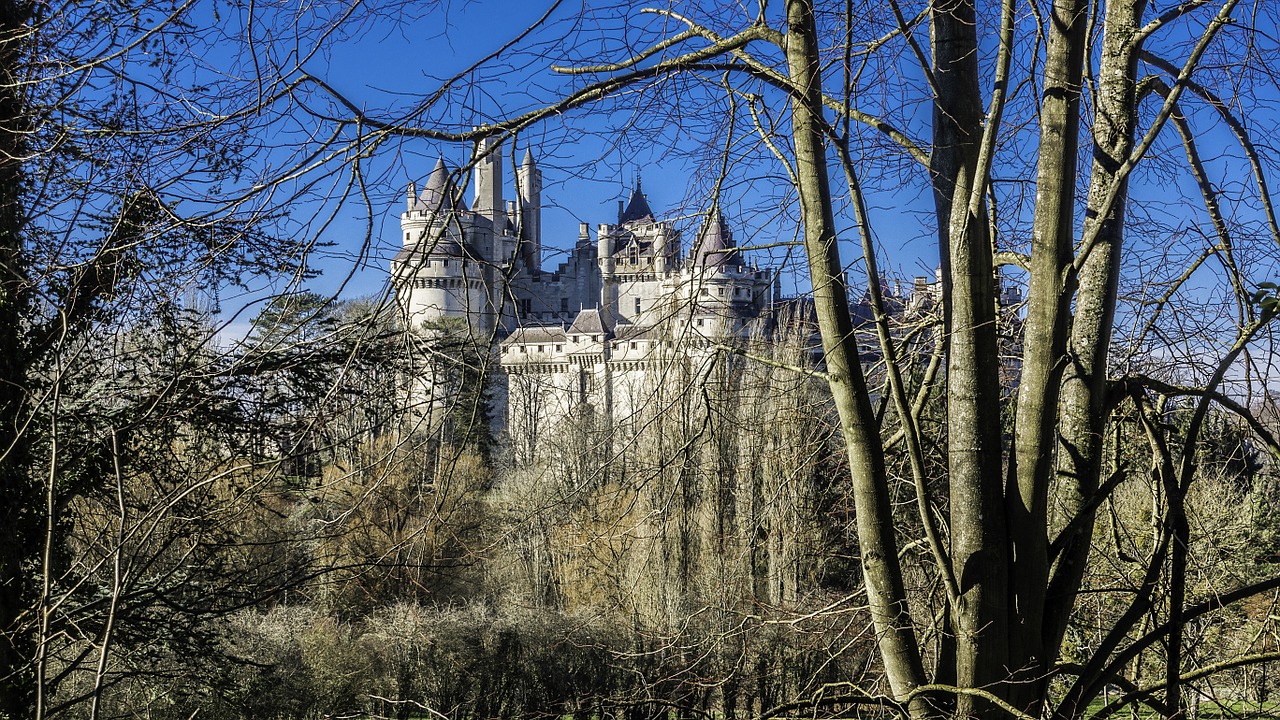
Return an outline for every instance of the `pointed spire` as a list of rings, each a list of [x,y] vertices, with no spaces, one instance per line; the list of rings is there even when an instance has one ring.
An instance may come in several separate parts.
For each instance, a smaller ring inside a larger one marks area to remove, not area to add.
[[[740,266],[744,264],[740,255],[736,250],[731,230],[717,207],[712,211],[703,227],[696,257],[696,267],[709,267]]]
[[[654,215],[648,204],[642,189],[639,176],[637,176],[636,183],[628,204],[619,219],[619,224],[641,221],[654,222]]]
[[[419,198],[420,205],[417,209],[433,212],[439,210],[457,210],[457,202],[456,191],[450,179],[450,173],[442,158],[440,158],[427,180]]]
[[[521,163],[523,167],[534,167],[535,165],[534,159],[530,148],[527,147]]]

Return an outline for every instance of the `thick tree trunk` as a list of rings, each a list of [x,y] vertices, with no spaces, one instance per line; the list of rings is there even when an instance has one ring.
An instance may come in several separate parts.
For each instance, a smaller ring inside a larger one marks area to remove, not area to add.
[[[934,5],[931,17],[936,90],[931,167],[936,197],[943,271],[943,296],[946,321],[948,444],[952,559],[961,594],[951,616],[956,638],[956,683],[963,688],[984,688],[1002,696],[1001,682],[1008,677],[1008,542],[1003,485],[999,376],[992,248],[984,207],[979,204],[977,217],[970,198],[985,191],[986,177],[978,177],[984,118],[978,82],[976,15],[974,5],[966,0],[948,0]],[[960,695],[955,709],[959,717],[982,716],[996,711],[994,707],[969,695]]]
[[[1081,87],[1085,56],[1088,3],[1079,0],[1056,0],[1049,17],[1040,128],[1040,138],[1027,315],[1024,327],[1024,350],[1016,416],[1015,447],[1007,498],[1012,550],[1012,612],[1009,660],[1015,680],[1010,699],[1028,714],[1038,717],[1044,698],[1047,673],[1057,649],[1043,646],[1044,594],[1048,578],[1047,494],[1054,467],[1058,400],[1065,360],[1071,292],[1066,273],[1073,256],[1075,194]]]
[[[1059,647],[1082,578],[1092,536],[1092,515],[1085,507],[1098,485],[1102,460],[1106,394],[1107,358],[1111,339],[1123,236],[1127,178],[1120,175],[1122,167],[1133,151],[1136,121],[1136,63],[1140,47],[1134,42],[1146,0],[1129,0],[1107,4],[1093,130],[1095,149],[1084,229],[1086,257],[1080,266],[1075,314],[1068,350],[1071,361],[1065,370],[1059,414],[1060,449],[1058,455],[1055,527],[1061,528],[1084,512],[1086,517],[1055,559],[1047,592],[1043,635],[1045,648]],[[1119,191],[1108,209],[1102,206],[1115,187]]]
[[[790,77],[795,87],[791,108],[805,245],[830,386],[841,423],[851,471],[860,552],[869,604],[887,676],[895,697],[901,698],[923,682],[923,667],[905,593],[893,524],[882,445],[862,372],[848,304],[848,293],[837,247],[821,108],[821,82],[816,27],[810,0],[790,0],[787,4],[788,28],[786,47]],[[918,718],[928,713],[923,697],[912,704],[912,714]]]

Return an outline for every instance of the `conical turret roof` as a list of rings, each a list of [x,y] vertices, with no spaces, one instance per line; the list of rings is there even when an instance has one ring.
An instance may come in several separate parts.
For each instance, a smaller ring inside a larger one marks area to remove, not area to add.
[[[639,177],[629,201],[619,220],[619,224],[624,224],[642,221],[650,223],[654,221],[653,213],[642,190]]]
[[[440,158],[428,178],[415,206],[415,210],[434,212],[440,210],[454,211],[458,209],[458,193],[450,178],[450,172],[442,158]]]
[[[698,268],[708,267],[743,266],[744,262],[734,243],[731,230],[718,209],[712,212],[703,228],[695,257],[695,263]]]

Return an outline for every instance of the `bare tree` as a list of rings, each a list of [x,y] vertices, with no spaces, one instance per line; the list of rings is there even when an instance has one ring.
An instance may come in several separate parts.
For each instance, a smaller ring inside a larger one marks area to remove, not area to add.
[[[217,352],[216,288],[266,284],[266,278],[306,277],[306,241],[284,240],[270,199],[243,182],[241,161],[250,154],[245,129],[259,98],[209,95],[203,58],[216,36],[192,30],[200,14],[193,3],[42,4],[10,1],[0,8],[0,321],[3,351],[0,363],[0,659],[0,717],[47,717],[75,707],[98,717],[102,699],[128,670],[144,674],[159,671],[153,660],[165,646],[200,655],[213,641],[201,620],[264,597],[297,579],[286,562],[249,562],[237,520],[254,511],[261,468],[240,452],[238,409],[227,379],[238,372]]]
[[[172,357],[176,363],[113,395],[94,387],[95,348],[124,328],[161,324],[179,289],[206,271],[223,283],[257,272],[305,278],[307,254],[325,221],[299,221],[284,248],[260,223],[281,199],[355,201],[374,217],[364,174],[372,157],[400,142],[460,143],[491,152],[576,121],[629,147],[645,136],[693,135],[696,186],[716,205],[730,187],[764,186],[774,221],[797,224],[852,496],[862,590],[884,682],[829,683],[761,714],[877,705],[916,717],[1081,717],[1109,685],[1127,686],[1122,703],[1146,703],[1167,718],[1183,714],[1187,688],[1216,673],[1276,660],[1270,649],[1211,659],[1188,651],[1206,619],[1280,586],[1275,575],[1242,574],[1208,586],[1187,580],[1211,551],[1195,531],[1205,434],[1215,406],[1240,417],[1252,436],[1274,452],[1275,437],[1248,411],[1269,355],[1270,323],[1280,306],[1272,277],[1280,236],[1269,191],[1272,151],[1256,138],[1275,129],[1270,6],[1195,0],[1164,10],[1138,0],[1096,6],[1074,0],[981,7],[968,0],[907,4],[785,2],[744,9],[715,4],[631,10],[626,4],[571,13],[561,4],[412,102],[383,111],[312,73],[308,49],[361,32],[352,7],[257,9],[239,17],[253,71],[183,86],[172,81],[198,42],[191,5],[129,7],[110,18],[94,7],[11,4],[0,20],[0,476],[0,715],[44,717],[63,669],[95,667],[83,700],[101,698],[122,608],[160,589],[181,596],[192,556],[216,578],[280,586],[247,558],[198,499],[260,521],[283,494],[251,511],[234,503],[279,478],[225,446],[170,453],[228,407],[208,388],[207,329]],[[941,266],[941,323],[926,342],[911,343],[890,323],[880,243],[893,239],[876,207],[896,203],[904,186],[932,199],[916,233],[932,235]],[[1091,565],[1102,555],[1133,566],[1086,654],[1063,657]],[[1098,511],[1139,486],[1152,497],[1149,543],[1096,542]],[[1012,338],[1002,338],[995,277],[1000,266],[1025,279],[1029,300]],[[304,127],[238,179],[246,139],[283,117]],[[524,94],[477,122],[456,120],[468,93],[503,79]],[[848,243],[867,279],[871,331],[857,332],[850,311]],[[91,541],[69,562],[66,521],[74,516]],[[1131,671],[1150,660],[1160,675],[1143,686]],[[111,377],[133,377],[126,342]],[[479,399],[459,424],[478,428]],[[141,586],[129,567],[157,571]],[[916,517],[899,512],[904,487]],[[925,547],[927,568],[905,562]],[[158,65],[137,62],[144,52],[159,52]]]
[[[623,97],[643,103],[644,124],[678,123],[714,106],[724,123],[759,138],[749,151],[729,142],[715,160],[723,179],[749,176],[747,161],[773,155],[791,185],[823,344],[825,375],[838,412],[848,463],[864,582],[886,684],[818,697],[809,704],[884,702],[914,717],[1078,717],[1137,653],[1157,642],[1169,648],[1160,688],[1142,696],[1166,718],[1183,713],[1181,684],[1210,670],[1184,656],[1189,623],[1280,584],[1275,577],[1251,578],[1215,596],[1195,596],[1185,582],[1190,541],[1185,501],[1197,481],[1204,418],[1215,403],[1250,420],[1235,381],[1256,371],[1247,348],[1266,339],[1277,303],[1269,277],[1279,240],[1268,186],[1271,159],[1250,132],[1273,127],[1274,82],[1258,59],[1275,48],[1258,24],[1272,19],[1265,5],[1197,1],[1162,10],[1140,1],[1097,6],[1075,1],[982,7],[966,0],[881,6],[792,0],[737,11],[715,6],[598,9],[566,21],[572,30],[626,16],[630,35],[590,46],[554,38],[557,11],[399,116],[363,113],[358,102],[324,88],[346,117],[375,134],[453,142],[515,137],[569,113],[611,113]],[[1119,406],[1134,412],[1161,485],[1156,540],[1141,560],[1143,575],[1088,660],[1075,667],[1059,661],[1093,546],[1096,513],[1124,477],[1104,471],[1104,444]],[[907,352],[887,324],[875,223],[881,172],[930,190],[942,283],[941,379],[902,372]],[[522,67],[546,68],[568,79],[525,102],[534,109],[497,116],[472,130],[447,123],[453,82]],[[946,611],[932,617],[906,589],[901,558],[905,540],[892,512],[890,454],[904,458]],[[875,314],[875,355],[884,359],[884,394],[873,390],[859,360],[871,350],[853,329],[839,221],[848,218]],[[1010,265],[1027,281],[1028,297],[1015,374],[998,338],[997,267]],[[1166,241],[1157,224],[1135,223],[1158,209],[1202,229],[1181,238],[1200,247],[1176,268],[1141,260]],[[1120,342],[1156,356],[1182,355],[1178,378],[1153,378],[1111,355]],[[1155,395],[1190,397],[1189,421],[1174,433],[1162,423]],[[925,435],[921,411],[935,390],[945,400],[946,436]],[[1198,292],[1220,301],[1198,319],[1177,313]],[[1168,177],[1195,189],[1195,201],[1157,197]],[[1225,167],[1206,165],[1201,147],[1212,142]],[[945,456],[940,478],[929,468],[935,451]],[[1197,133],[1189,117],[1227,132]],[[1214,172],[1248,179],[1227,189]],[[1252,421],[1260,439],[1274,449],[1272,435]],[[1169,156],[1177,150],[1189,160],[1180,168]],[[1017,393],[1000,387],[1012,374]]]

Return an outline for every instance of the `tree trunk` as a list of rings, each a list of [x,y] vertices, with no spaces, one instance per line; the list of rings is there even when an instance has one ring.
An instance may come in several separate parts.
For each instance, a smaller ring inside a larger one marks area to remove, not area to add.
[[[791,109],[804,238],[829,384],[836,406],[850,464],[860,553],[869,605],[887,675],[895,697],[902,698],[923,681],[923,667],[906,598],[893,526],[882,446],[862,371],[848,304],[848,293],[836,242],[821,104],[822,87],[815,18],[810,0],[789,0],[787,7],[788,28],[786,50],[792,85]],[[920,718],[928,712],[922,698],[911,705],[912,714]]]
[[[1087,256],[1080,267],[1075,311],[1068,351],[1072,362],[1066,367],[1059,410],[1060,451],[1058,456],[1056,506],[1060,512],[1052,526],[1059,528],[1086,511],[1085,506],[1097,488],[1103,453],[1104,413],[1107,366],[1118,283],[1127,180],[1118,173],[1133,150],[1136,121],[1136,65],[1139,48],[1134,42],[1146,0],[1128,0],[1107,5],[1093,131],[1095,150],[1084,229]],[[1059,648],[1081,580],[1092,537],[1093,523],[1090,511],[1055,559],[1046,596],[1044,647]],[[1118,182],[1118,194],[1104,214],[1103,204]]]
[[[1012,611],[1009,662],[1015,680],[1010,697],[1015,706],[1037,717],[1044,699],[1047,672],[1057,652],[1043,646],[1044,594],[1048,578],[1047,494],[1054,467],[1058,400],[1065,360],[1071,292],[1065,277],[1073,256],[1075,194],[1081,86],[1085,56],[1088,4],[1080,0],[1058,0],[1053,6],[1045,32],[1048,38],[1045,64],[1027,316],[1024,327],[1024,349],[1015,428],[1015,444],[1008,495],[1008,511],[1012,550]]]
[[[978,176],[984,118],[978,82],[976,15],[974,5],[966,0],[947,0],[934,5],[931,16],[936,90],[931,167],[937,207],[943,274],[943,297],[947,351],[947,403],[952,561],[961,593],[951,614],[956,637],[955,682],[965,688],[983,688],[1002,695],[1000,683],[1008,677],[1008,544],[1003,483],[999,377],[992,246],[984,204],[973,205],[971,198],[984,195],[987,178]],[[957,717],[975,717],[990,713],[994,708],[968,694],[957,697]]]

